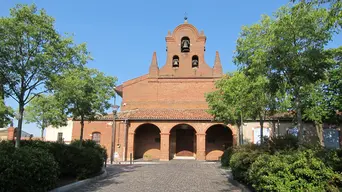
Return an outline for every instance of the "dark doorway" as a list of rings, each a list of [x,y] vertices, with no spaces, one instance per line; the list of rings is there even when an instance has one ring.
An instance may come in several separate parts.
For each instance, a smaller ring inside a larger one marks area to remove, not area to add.
[[[196,132],[194,128],[189,125],[185,124],[179,124],[181,125],[176,125],[170,132],[170,155],[171,159],[184,159],[195,158],[196,150]]]
[[[206,132],[206,160],[219,160],[220,158],[223,154],[224,150],[233,145],[233,138],[232,131],[228,127],[224,125],[218,124],[219,125],[214,125],[209,128]]]
[[[194,135],[195,137],[194,130],[192,129],[177,129],[176,132],[176,155],[179,156],[193,156],[194,150]]]

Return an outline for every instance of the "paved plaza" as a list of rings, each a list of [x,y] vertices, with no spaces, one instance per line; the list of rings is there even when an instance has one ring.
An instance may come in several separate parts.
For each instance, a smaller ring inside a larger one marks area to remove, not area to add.
[[[169,162],[162,162],[158,164],[145,164],[123,165],[109,165],[107,169],[108,173],[108,177],[106,179],[95,182],[74,191],[87,192],[95,191],[104,192],[181,192],[226,192],[230,191],[235,192],[241,191],[240,189],[229,182],[224,170],[219,168],[219,163],[206,162],[202,162],[191,160],[173,160]]]

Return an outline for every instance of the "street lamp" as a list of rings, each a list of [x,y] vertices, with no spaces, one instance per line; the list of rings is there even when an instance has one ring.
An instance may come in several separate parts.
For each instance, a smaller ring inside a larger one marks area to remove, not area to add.
[[[114,103],[112,107],[113,109],[113,115],[112,130],[112,134],[111,151],[111,164],[113,164],[114,155],[115,151],[115,142],[116,124],[115,122],[117,110],[118,110],[120,106],[116,105],[116,97],[115,86],[114,89]]]

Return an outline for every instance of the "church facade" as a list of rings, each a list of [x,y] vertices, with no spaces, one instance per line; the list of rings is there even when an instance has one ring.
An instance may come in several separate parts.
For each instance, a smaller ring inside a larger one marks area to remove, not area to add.
[[[205,62],[205,53],[206,37],[203,31],[199,31],[186,21],[177,27],[165,37],[167,49],[167,55],[165,63],[160,68],[157,59],[157,54],[153,53],[150,66],[147,74],[127,81],[115,88],[117,94],[122,97],[121,110],[115,117],[111,114],[91,122],[85,122],[83,139],[92,139],[107,148],[109,157],[114,157],[120,161],[128,161],[130,158],[167,161],[174,159],[219,160],[226,148],[241,143],[260,143],[260,125],[258,121],[252,120],[246,121],[239,132],[236,126],[227,125],[214,121],[214,117],[207,113],[208,105],[205,99],[205,94],[215,90],[215,82],[223,76],[223,71],[218,51],[216,54],[212,68]],[[327,146],[338,148],[341,144],[340,128],[331,128],[330,125],[324,129],[322,133],[317,132],[316,128],[312,122],[304,122],[304,136],[309,140],[315,143],[318,139]],[[266,120],[263,125],[264,129],[263,134],[267,137],[287,134],[296,129],[292,116],[279,114]],[[72,139],[78,139],[80,135],[80,121],[73,121],[73,125],[68,130],[72,129]],[[55,132],[52,137],[58,138]]]
[[[237,128],[213,121],[213,117],[207,113],[208,106],[204,95],[215,90],[215,81],[222,77],[223,71],[218,51],[212,68],[205,62],[205,54],[206,36],[186,21],[178,26],[166,36],[167,55],[165,64],[159,67],[156,52],[153,53],[148,74],[129,80],[116,88],[116,93],[122,97],[121,111],[116,115],[114,149],[121,161],[129,160],[131,155],[136,159],[157,159],[164,161],[175,159],[218,160],[226,148],[235,144],[237,139]],[[84,138],[97,140],[108,149],[108,154],[111,154],[112,140],[112,115],[102,117],[96,121],[85,123]],[[78,121],[74,121],[72,135],[73,139],[79,138],[80,130],[80,125]]]

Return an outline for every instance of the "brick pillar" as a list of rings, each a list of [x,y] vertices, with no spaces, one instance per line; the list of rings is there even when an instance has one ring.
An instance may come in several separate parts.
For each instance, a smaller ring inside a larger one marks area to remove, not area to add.
[[[206,144],[205,146],[206,142],[205,143],[206,139],[206,134],[204,133],[198,133],[196,134],[197,136],[197,150],[196,154],[197,160],[206,160]]]
[[[237,140],[238,142],[238,135],[234,134],[233,135],[233,144],[232,142],[233,146],[237,146],[238,144]],[[254,138],[252,135],[252,140]],[[252,133],[254,133],[253,131]]]
[[[170,144],[169,146],[170,142],[169,141],[170,133],[160,133],[161,137],[161,143],[160,148],[161,152],[160,157],[160,161],[169,161],[169,154]]]
[[[14,133],[15,135],[15,128],[14,127],[10,127],[8,128],[8,132],[7,139],[10,140],[14,140],[15,137]]]
[[[127,143],[128,141],[127,146],[127,156],[126,154],[127,160],[130,160],[130,153],[132,153],[132,157],[134,160],[134,137],[135,133],[128,133],[128,138]]]

